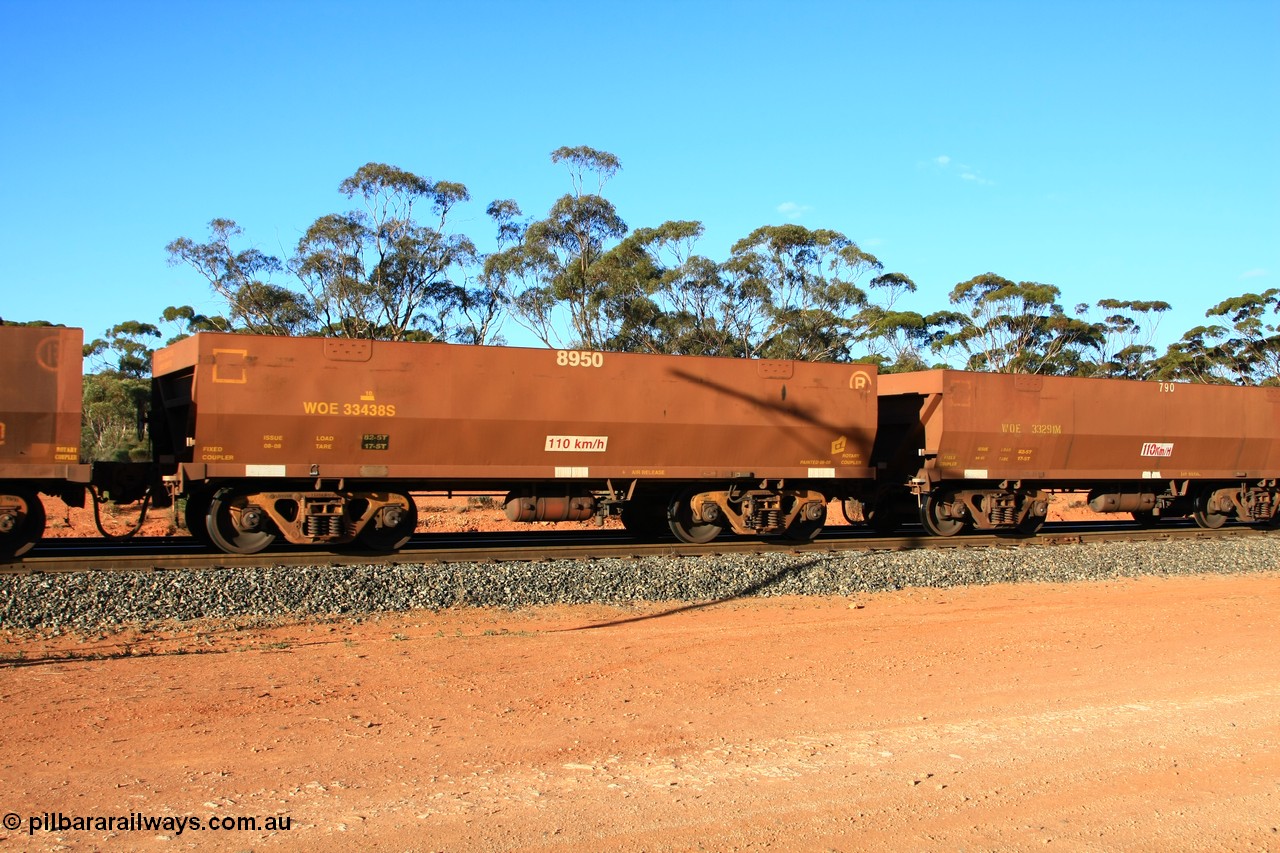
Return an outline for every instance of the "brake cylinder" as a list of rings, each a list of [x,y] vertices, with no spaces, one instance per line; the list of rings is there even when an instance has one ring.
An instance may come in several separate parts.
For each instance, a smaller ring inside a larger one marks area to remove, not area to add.
[[[1154,493],[1126,492],[1119,493],[1094,491],[1090,493],[1088,505],[1090,509],[1096,512],[1148,512],[1155,508],[1156,498]]]
[[[514,522],[565,521],[578,521],[590,519],[596,512],[596,500],[589,495],[559,495],[555,496],[535,495],[524,495],[513,493],[508,495],[504,503],[504,511],[508,519]]]

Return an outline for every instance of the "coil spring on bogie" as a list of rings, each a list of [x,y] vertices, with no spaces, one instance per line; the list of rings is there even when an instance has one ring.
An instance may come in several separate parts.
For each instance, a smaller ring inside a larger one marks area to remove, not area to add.
[[[304,520],[304,533],[310,537],[332,536],[340,538],[343,534],[343,520],[341,516],[331,515],[327,516],[311,515]]]
[[[993,507],[989,510],[990,520],[995,525],[1012,525],[1016,523],[1017,519],[1017,511],[1015,506],[1001,504]]]

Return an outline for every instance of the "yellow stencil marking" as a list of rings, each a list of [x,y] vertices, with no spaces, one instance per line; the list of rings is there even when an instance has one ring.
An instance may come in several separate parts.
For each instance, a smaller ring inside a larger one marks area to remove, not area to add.
[[[241,349],[216,349],[212,350],[214,358],[213,375],[212,381],[216,383],[237,384],[245,384],[247,380],[243,359],[247,354],[247,350]],[[224,355],[228,356],[237,355],[242,357],[238,360],[232,360],[226,364],[219,364],[218,355]]]

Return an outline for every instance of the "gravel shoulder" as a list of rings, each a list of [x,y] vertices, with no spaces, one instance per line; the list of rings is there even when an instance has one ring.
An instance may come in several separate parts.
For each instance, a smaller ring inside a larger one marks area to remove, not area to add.
[[[782,595],[837,596],[920,587],[943,588],[1013,582],[1061,582],[1149,576],[1174,576],[1267,571],[1279,568],[1275,536],[1219,540],[1120,542],[1073,545],[786,554],[708,554],[699,556],[491,563],[332,565],[134,572],[91,572],[0,576],[0,630],[89,631],[200,620],[243,626],[314,617],[366,618],[369,614],[463,607],[518,607],[569,604],[625,605],[639,601],[707,602]]]
[[[705,559],[572,571],[547,563],[500,572],[388,579],[371,593],[369,576],[325,577],[280,603],[289,585],[262,576],[210,599],[171,572],[152,578],[170,583],[137,607],[169,607],[190,598],[194,621],[154,622],[130,610],[54,626],[31,604],[39,588],[9,586],[0,645],[0,696],[6,715],[6,750],[0,762],[0,810],[17,814],[220,816],[289,817],[289,831],[124,831],[0,832],[0,849],[449,850],[913,849],[1272,850],[1280,847],[1280,560],[1269,537],[1260,543],[1189,543],[1159,557],[1110,545],[855,557],[854,563],[738,564]],[[406,600],[395,614],[363,609],[424,585],[465,598]],[[646,572],[666,601],[640,604],[626,599],[627,585]],[[314,618],[298,601],[331,602],[345,595],[349,615]],[[512,602],[512,590],[557,591],[572,603]],[[92,585],[62,605],[125,593]],[[29,613],[38,630],[12,624],[16,613]],[[278,605],[244,607],[245,595]]]

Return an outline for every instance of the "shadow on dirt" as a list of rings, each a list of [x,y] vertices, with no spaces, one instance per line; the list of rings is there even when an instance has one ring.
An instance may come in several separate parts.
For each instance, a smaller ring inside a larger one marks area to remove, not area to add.
[[[805,571],[826,562],[827,556],[813,558],[781,569],[736,591],[712,600],[688,604],[655,613],[570,628],[559,629],[555,632],[565,632],[591,630],[613,627],[661,618],[711,607],[752,596],[775,585],[788,577]]]

